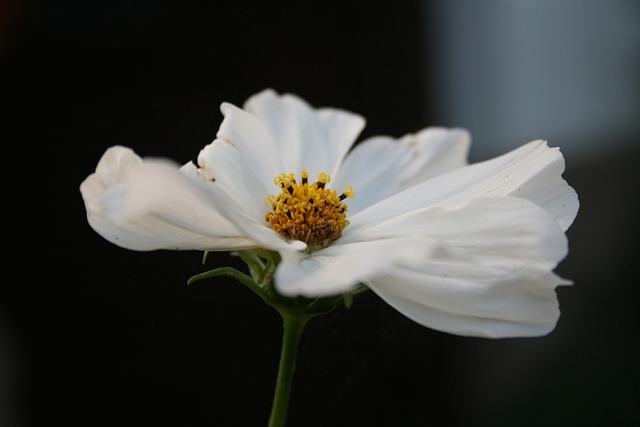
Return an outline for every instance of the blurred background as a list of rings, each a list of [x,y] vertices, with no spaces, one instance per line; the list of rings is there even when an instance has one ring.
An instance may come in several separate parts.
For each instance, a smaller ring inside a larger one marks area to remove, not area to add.
[[[370,293],[356,299],[354,306],[313,320],[303,336],[290,414],[290,426],[587,426],[638,425],[639,291],[634,267],[638,258],[638,140],[640,132],[640,6],[636,0],[440,1],[207,2],[196,5],[165,0],[10,1],[0,4],[0,135],[3,151],[3,283],[0,298],[0,426],[244,426],[267,425],[279,354],[281,325],[278,315],[240,284],[223,280],[186,287],[187,278],[207,268],[238,263],[224,254],[215,257],[203,268],[199,252],[130,252],[107,243],[89,228],[78,188],[108,146],[120,144],[134,148],[141,155],[165,156],[186,163],[213,139],[221,120],[219,106],[224,100],[237,104],[266,87],[298,94],[316,106],[334,106],[358,112],[369,120],[362,137],[380,134],[399,136],[432,125],[468,127],[474,138],[471,161],[487,160],[539,137],[562,149],[568,165],[564,176],[580,195],[582,209],[569,233],[571,252],[556,271],[576,284],[558,291],[563,314],[555,331],[545,338],[494,340],[455,337],[417,326]]]

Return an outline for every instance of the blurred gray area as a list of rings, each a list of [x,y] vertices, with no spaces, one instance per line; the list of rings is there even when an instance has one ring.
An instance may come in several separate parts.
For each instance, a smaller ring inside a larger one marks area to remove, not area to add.
[[[474,137],[473,158],[482,159],[497,155],[533,139],[546,139],[551,146],[559,146],[573,164],[577,160],[587,160],[616,151],[637,149],[637,140],[640,135],[640,4],[633,0],[569,0],[565,1],[543,0],[532,1],[520,0],[454,0],[433,2],[424,8],[426,25],[433,37],[427,42],[432,70],[428,81],[435,123],[467,127]]]

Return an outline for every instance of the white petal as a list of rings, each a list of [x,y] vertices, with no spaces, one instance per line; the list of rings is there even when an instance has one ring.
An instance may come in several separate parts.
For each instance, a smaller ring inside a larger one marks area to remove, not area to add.
[[[524,269],[511,275],[499,276],[495,274],[484,279],[474,271],[469,272],[470,277],[465,277],[461,274],[454,281],[431,274],[406,271],[389,277],[381,277],[369,282],[368,286],[390,305],[404,315],[422,325],[436,330],[459,335],[492,338],[521,337],[546,335],[554,329],[560,314],[557,298],[553,288],[558,285],[565,285],[569,283],[549,272]]]
[[[494,337],[542,335],[553,329],[559,314],[554,287],[567,283],[550,272],[567,253],[566,237],[553,218],[545,211],[531,202],[515,198],[482,198],[472,200],[455,209],[427,209],[386,225],[397,229],[399,234],[420,232],[438,242],[439,248],[419,264],[401,267],[381,277],[373,277],[367,282],[372,289],[403,314],[428,327],[456,334]]]
[[[246,238],[228,221],[217,210],[210,194],[179,172],[177,166],[163,161],[145,162],[130,149],[117,146],[109,149],[103,156],[94,173],[83,182],[80,189],[84,199],[89,223],[102,236],[113,243],[129,249],[140,250],[173,249],[229,250],[257,246],[254,242]]]
[[[242,163],[244,172],[254,176],[255,185],[262,185],[266,192],[272,190],[274,178],[283,172],[283,168],[277,146],[264,124],[256,117],[228,103],[222,103],[221,110],[225,117],[217,134],[218,139],[225,141],[236,148],[240,154],[239,159]]]
[[[287,251],[281,252],[282,260],[276,272],[275,283],[279,292],[286,296],[302,295],[308,297],[317,297],[347,292],[370,277],[374,277],[400,265],[415,263],[427,257],[430,252],[436,247],[426,239],[414,238],[403,238],[401,239],[388,239],[343,245],[337,244],[309,255],[301,252]]]
[[[216,139],[202,150],[198,156],[199,174],[202,178],[213,182],[220,187],[239,205],[256,220],[263,221],[266,213],[270,208],[264,202],[268,195],[279,189],[273,183],[273,178],[271,179],[269,189],[267,189],[264,182],[258,182],[258,177],[246,165],[236,147],[220,139]]]
[[[140,166],[143,162],[141,158],[134,153],[131,149],[121,146],[112,146],[104,153],[96,167],[95,173],[91,175],[81,184],[80,188],[87,210],[88,211],[95,212],[100,210],[100,202],[102,194],[109,188],[122,183],[124,177],[130,170]]]
[[[323,109],[315,110],[301,98],[290,94],[279,95],[271,90],[266,90],[248,99],[243,108],[259,119],[271,136],[277,147],[277,151],[284,169],[278,172],[298,174],[301,170],[306,169],[313,180],[320,172],[332,174],[364,126],[364,119],[356,114],[336,109]]]
[[[229,203],[227,204],[221,204],[217,206],[220,211],[243,235],[248,236],[256,246],[267,249],[277,251],[303,251],[307,246],[304,242],[296,240],[287,240],[270,227],[264,218],[258,219],[235,203]],[[230,201],[232,199],[225,194]]]
[[[340,240],[344,244],[353,242],[383,239],[391,237],[416,236],[424,236],[440,241],[443,248],[477,257],[469,262],[484,264],[488,262],[500,264],[509,262],[514,258],[549,270],[555,267],[566,255],[568,251],[566,237],[552,217],[543,209],[531,202],[523,199],[508,197],[479,197],[467,201],[461,205],[449,208],[431,207],[415,211],[366,227],[360,227],[352,222],[345,230]],[[486,261],[481,257],[487,257]]]
[[[334,180],[335,188],[339,191],[346,185],[351,185],[356,193],[356,198],[349,200],[349,212],[353,214],[372,204],[412,186],[441,174],[466,165],[470,139],[468,132],[462,129],[450,129],[431,127],[414,134],[406,135],[399,140],[381,136],[368,139],[357,145],[348,155]]]
[[[565,231],[573,221],[578,209],[578,201],[576,193],[561,177],[564,167],[564,160],[558,149],[549,148],[544,141],[534,141],[495,159],[457,169],[424,182],[386,199],[357,213],[350,218],[351,223],[371,224],[415,210],[430,206],[453,207],[474,197],[485,196],[510,196],[523,198],[531,201],[542,207],[553,216],[560,227]]]
[[[348,151],[353,145],[365,126],[365,120],[362,116],[346,111],[333,108],[322,108],[317,110],[317,118],[323,131],[324,140],[324,144],[315,147],[316,152],[325,153],[327,158],[327,162],[326,166],[323,164],[318,166],[319,172],[327,171],[332,177],[336,175]],[[329,168],[333,165],[333,169]]]

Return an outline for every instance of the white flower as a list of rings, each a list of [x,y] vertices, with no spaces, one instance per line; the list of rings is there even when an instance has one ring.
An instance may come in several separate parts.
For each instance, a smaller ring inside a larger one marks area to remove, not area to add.
[[[142,159],[129,149],[118,146],[106,150],[94,173],[80,185],[90,225],[108,241],[133,250],[178,249],[225,251],[260,247],[279,252],[282,259],[276,271],[275,284],[281,295],[318,297],[348,292],[363,282],[398,311],[422,325],[454,334],[493,337],[532,336],[547,334],[554,328],[560,313],[554,287],[570,283],[551,272],[567,253],[566,231],[578,211],[577,195],[561,177],[565,163],[558,149],[549,148],[544,141],[534,141],[500,157],[468,166],[466,160],[470,136],[462,129],[428,128],[401,138],[373,137],[351,148],[365,123],[363,117],[334,108],[314,109],[298,97],[266,90],[250,98],[241,109],[226,103],[221,106],[224,119],[215,140],[200,152],[197,166],[190,162],[181,167],[166,160]],[[314,212],[320,202],[324,216]]]

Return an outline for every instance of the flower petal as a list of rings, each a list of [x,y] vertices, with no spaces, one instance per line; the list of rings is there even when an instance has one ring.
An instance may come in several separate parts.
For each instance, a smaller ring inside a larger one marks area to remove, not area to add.
[[[342,160],[364,126],[365,122],[361,116],[345,111],[331,108],[314,110],[307,102],[292,94],[279,95],[271,90],[265,90],[248,99],[244,106],[246,111],[257,117],[270,134],[277,147],[278,155],[281,159],[284,169],[277,173],[298,173],[305,168],[313,180],[321,172],[331,174]]]
[[[552,273],[538,270],[521,270],[518,274],[506,275],[502,277],[493,275],[491,281],[475,275],[477,272],[469,271],[470,277],[461,277],[454,281],[445,279],[432,275],[406,271],[389,277],[381,277],[366,284],[390,305],[407,317],[424,326],[444,332],[460,335],[493,338],[544,336],[554,329],[560,314],[557,298],[553,288],[558,285],[569,284]],[[483,279],[482,286],[478,286]]]
[[[567,253],[566,237],[553,218],[545,211],[531,202],[516,198],[479,198],[453,209],[429,208],[385,225],[395,229],[399,235],[420,232],[438,242],[438,250],[419,264],[402,266],[382,276],[369,278],[367,284],[393,307],[419,323],[432,328],[455,334],[494,337],[542,335],[552,330],[559,316],[557,300],[554,290],[556,286],[569,283],[550,272]]]
[[[425,236],[437,240],[446,248],[461,249],[463,253],[479,257],[486,257],[489,262],[498,264],[509,263],[515,257],[522,261],[546,269],[553,269],[566,255],[568,250],[565,235],[550,215],[540,207],[527,200],[509,197],[477,197],[455,207],[445,208],[435,206],[407,213],[367,227],[358,228],[358,224],[352,224],[345,230],[341,240],[342,244],[383,239],[394,237]],[[478,261],[475,257],[473,262],[486,263]]]
[[[344,245],[336,244],[325,249],[315,252],[310,255],[302,252],[286,251],[281,252],[282,260],[278,267],[275,277],[275,283],[278,290],[282,295],[293,296],[300,295],[308,297],[320,297],[349,291],[369,277],[374,277],[391,269],[396,266],[414,263],[427,257],[430,252],[435,249],[435,244],[430,244],[427,239],[409,237],[356,243]]]
[[[557,148],[549,148],[544,141],[534,141],[495,159],[457,169],[424,182],[392,196],[353,215],[350,219],[351,223],[364,227],[415,210],[430,206],[452,207],[459,205],[472,198],[482,196],[511,196],[527,199],[542,207],[553,216],[560,227],[565,230],[570,226],[576,216],[579,205],[576,192],[560,177],[564,167],[564,159]]]
[[[466,130],[431,127],[414,134],[406,135],[399,140],[389,137],[380,136],[368,139],[359,144],[349,153],[334,180],[336,190],[340,190],[347,185],[352,186],[356,192],[356,197],[349,201],[349,212],[353,214],[372,204],[412,186],[441,174],[458,168],[467,164],[467,156],[470,143],[470,136]]]
[[[177,166],[164,161],[144,161],[128,148],[117,146],[107,150],[99,162],[95,172],[82,183],[80,189],[86,204],[88,221],[94,230],[114,244],[133,250],[178,249],[230,250],[257,246],[254,242],[246,238],[228,221],[218,211],[210,193],[179,172]]]
[[[270,208],[263,202],[273,191],[278,189],[273,183],[273,177],[270,183],[272,188],[269,193],[264,182],[257,182],[258,179],[246,165],[236,147],[223,140],[217,139],[202,149],[198,157],[198,174],[201,178],[215,183],[220,187],[239,205],[256,220],[263,221],[266,213]]]
[[[240,154],[239,159],[242,163],[244,173],[253,175],[255,185],[263,186],[265,191],[271,191],[274,178],[284,171],[280,159],[278,149],[273,139],[264,125],[258,118],[228,103],[223,103],[220,108],[225,117],[217,134],[217,138],[228,143],[236,148]]]

